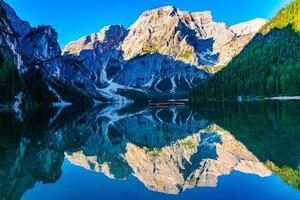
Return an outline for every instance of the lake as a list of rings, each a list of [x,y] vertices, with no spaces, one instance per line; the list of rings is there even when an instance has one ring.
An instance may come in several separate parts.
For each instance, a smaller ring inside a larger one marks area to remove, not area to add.
[[[62,109],[38,109],[21,113],[10,111],[0,112],[0,157],[0,199],[7,200],[61,200],[70,199],[74,200],[115,199],[133,200],[138,199],[152,200],[183,199],[260,199],[278,199],[300,200],[300,101],[262,101],[261,102],[227,103],[205,103],[194,105],[167,107],[151,107],[133,104],[129,105],[120,104],[102,105],[87,109],[69,107]]]

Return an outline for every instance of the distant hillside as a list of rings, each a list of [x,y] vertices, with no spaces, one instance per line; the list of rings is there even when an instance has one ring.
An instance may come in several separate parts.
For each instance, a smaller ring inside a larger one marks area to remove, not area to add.
[[[283,96],[293,96],[300,95],[300,6],[300,0],[295,0],[286,7],[281,10],[273,19],[263,26],[261,30],[239,55],[230,62],[229,65],[214,76],[203,81],[195,88],[190,93],[190,99],[194,102],[201,100],[226,100],[235,99],[239,96],[248,97]]]

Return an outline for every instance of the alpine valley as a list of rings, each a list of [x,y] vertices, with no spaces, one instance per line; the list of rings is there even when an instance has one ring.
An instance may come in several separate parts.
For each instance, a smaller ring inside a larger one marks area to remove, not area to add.
[[[255,19],[251,21],[231,26],[218,22],[214,22],[210,11],[191,13],[179,10],[172,6],[163,7],[149,11],[144,12],[128,30],[121,25],[113,25],[103,28],[100,32],[91,34],[68,44],[62,51],[57,41],[58,34],[49,26],[40,26],[36,28],[32,28],[29,23],[21,20],[10,6],[2,0],[0,0],[0,6],[1,16],[0,21],[1,29],[0,33],[1,53],[0,83],[1,95],[0,103],[5,104],[9,103],[15,106],[34,103],[43,104],[64,104],[74,103],[82,105],[103,102],[142,100],[160,98],[186,98],[188,91],[202,80],[214,74],[228,64],[236,55],[237,56],[267,21],[263,19]]]

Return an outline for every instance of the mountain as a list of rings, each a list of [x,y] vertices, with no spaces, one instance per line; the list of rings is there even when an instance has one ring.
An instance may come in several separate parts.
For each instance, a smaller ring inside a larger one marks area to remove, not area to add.
[[[194,102],[201,100],[220,100],[237,99],[259,97],[296,96],[300,95],[300,42],[300,27],[299,18],[300,0],[294,0],[284,8],[270,21],[265,24],[257,35],[253,39],[243,50],[240,54],[231,61],[228,66],[218,73],[200,83],[190,94],[190,99]]]
[[[93,95],[97,93],[111,100],[119,100],[132,93],[131,97],[153,94],[166,95],[184,94],[202,80],[209,76],[211,72],[216,71],[226,64],[243,49],[246,44],[252,39],[258,30],[266,21],[262,20],[254,20],[248,23],[231,27],[223,23],[214,22],[210,11],[190,13],[180,10],[172,6],[168,6],[144,12],[127,31],[122,25],[114,25],[106,27],[99,32],[82,38],[67,45],[63,51],[64,59],[67,64],[63,70],[63,76],[73,84],[83,88]]]
[[[260,18],[256,18],[256,19],[246,22],[245,22],[238,24],[234,25],[230,27],[232,31],[238,35],[245,35],[253,33],[257,33],[267,22],[267,20]]]
[[[32,28],[29,23],[21,20],[10,6],[1,0],[0,3],[0,42],[1,46],[0,51],[0,104],[13,104],[14,108],[27,104],[49,104],[84,103],[92,103],[92,99],[87,96],[85,92],[69,86],[60,80],[60,69],[63,64],[61,61],[61,50],[57,41],[58,34],[49,26],[40,26],[36,28]]]
[[[232,56],[227,54],[235,47],[228,47],[228,51],[224,52],[220,50],[224,45],[231,42],[239,36],[250,34],[251,33],[236,35],[230,27],[223,23],[214,22],[210,11],[203,12],[189,13],[185,11],[181,11],[172,6],[167,6],[143,13],[135,23],[130,28],[129,34],[125,39],[122,48],[124,52],[124,59],[128,60],[140,55],[148,53],[157,53],[169,56],[176,60],[179,60],[192,65],[199,66],[207,65],[214,66],[224,65],[231,60]]]
[[[95,102],[121,101],[172,98],[184,98],[189,90],[194,87],[201,81],[220,69],[242,50],[247,43],[253,38],[259,28],[266,22],[262,18],[230,27],[224,23],[214,22],[210,11],[190,13],[171,6],[164,7],[145,12],[137,20],[128,30],[121,25],[113,25],[105,27],[99,32],[84,37],[67,45],[62,52],[57,41],[58,35],[50,26],[40,26],[33,29],[28,22],[22,21],[10,7],[4,1],[0,1],[1,15],[0,88],[1,104],[12,104],[16,107],[27,104],[68,105],[72,103],[81,104],[91,104]]]
[[[84,37],[79,40],[68,45],[63,51],[64,52],[63,61],[65,64],[62,70],[62,74],[61,78],[80,88],[93,96],[101,95],[102,97],[101,101],[114,100],[122,100],[126,101],[127,99],[118,94],[114,94],[118,88],[127,88],[111,82],[111,80],[119,70],[123,67],[122,58],[122,53],[119,47],[121,43],[127,34],[127,30],[121,25],[112,25],[104,28],[99,33]]]

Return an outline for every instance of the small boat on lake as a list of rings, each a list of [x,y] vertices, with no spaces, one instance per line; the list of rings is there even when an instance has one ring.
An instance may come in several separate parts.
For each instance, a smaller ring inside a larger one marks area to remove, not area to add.
[[[175,107],[185,106],[186,104],[186,102],[152,102],[147,105],[150,107],[172,107],[177,106]]]

